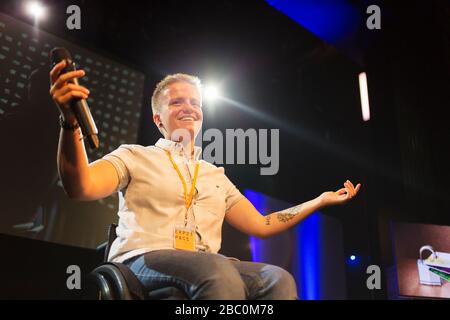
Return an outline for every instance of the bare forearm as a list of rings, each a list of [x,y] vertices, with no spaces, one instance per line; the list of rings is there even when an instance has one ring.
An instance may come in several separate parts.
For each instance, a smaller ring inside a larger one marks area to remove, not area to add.
[[[280,211],[269,214],[264,217],[265,221],[264,228],[263,237],[268,237],[277,234],[286,230],[294,226],[306,218],[311,214],[316,211],[320,209],[323,205],[320,196],[311,200],[290,208]]]
[[[73,130],[65,130],[61,129],[59,142],[57,159],[58,167],[58,171],[65,190],[70,197],[75,197],[75,198],[83,192],[86,183],[88,179],[88,160],[81,133],[80,128]]]
[[[79,85],[75,79],[81,78],[85,74],[83,70],[62,72],[66,65],[66,60],[64,60],[54,66],[50,73],[51,84],[50,93],[60,112],[61,116],[67,124],[67,128],[61,130],[58,148],[57,161],[58,171],[65,190],[69,197],[79,200],[96,200],[108,196],[115,191],[118,185],[118,178],[114,166],[106,161],[101,159],[97,160],[90,164],[87,156],[80,129],[71,130],[77,122],[76,118],[70,106],[77,99],[87,99],[90,91],[85,87]]]
[[[342,188],[334,192],[330,191],[323,192],[320,196],[296,206],[280,211],[269,214],[265,216],[260,213],[247,198],[243,197],[243,199],[239,201],[226,212],[226,220],[234,227],[243,232],[257,237],[264,238],[271,236],[284,231],[294,226],[306,218],[311,214],[319,209],[333,205],[346,203],[350,199],[358,192],[361,185],[359,183],[355,189],[349,180],[344,184],[345,188]]]

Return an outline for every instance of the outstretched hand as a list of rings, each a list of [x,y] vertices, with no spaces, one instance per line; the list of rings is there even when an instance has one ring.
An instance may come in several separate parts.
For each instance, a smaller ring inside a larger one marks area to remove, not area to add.
[[[324,206],[327,206],[341,204],[345,204],[357,194],[361,186],[359,182],[355,188],[352,183],[348,180],[344,183],[344,187],[334,192],[330,191],[325,192],[320,195],[320,198]]]

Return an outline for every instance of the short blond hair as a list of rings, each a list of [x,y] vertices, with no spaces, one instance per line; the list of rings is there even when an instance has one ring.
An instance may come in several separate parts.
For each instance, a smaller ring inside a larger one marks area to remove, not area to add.
[[[152,96],[151,102],[152,110],[153,114],[159,114],[161,110],[161,98],[164,91],[169,85],[178,82],[186,82],[192,85],[196,86],[199,91],[200,95],[202,95],[202,87],[201,80],[197,77],[192,75],[181,73],[174,74],[168,75],[157,84]]]

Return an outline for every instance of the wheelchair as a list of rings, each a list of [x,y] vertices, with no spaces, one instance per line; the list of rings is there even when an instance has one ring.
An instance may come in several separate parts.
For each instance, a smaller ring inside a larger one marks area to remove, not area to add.
[[[108,240],[104,243],[97,247],[97,252],[103,255],[103,263],[90,272],[89,278],[90,282],[95,286],[98,291],[100,300],[187,300],[188,298],[186,294],[182,289],[172,286],[155,289],[149,291],[145,289],[137,278],[129,268],[125,264],[113,262],[108,262],[108,257],[111,246],[113,242],[117,237],[116,231],[117,225],[111,224],[108,231]]]

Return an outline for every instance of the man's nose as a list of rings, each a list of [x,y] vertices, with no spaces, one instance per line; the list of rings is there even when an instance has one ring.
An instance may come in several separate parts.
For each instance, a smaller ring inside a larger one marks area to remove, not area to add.
[[[195,106],[194,106],[189,102],[187,102],[183,104],[183,106],[182,111],[186,113],[193,113],[195,110]]]

